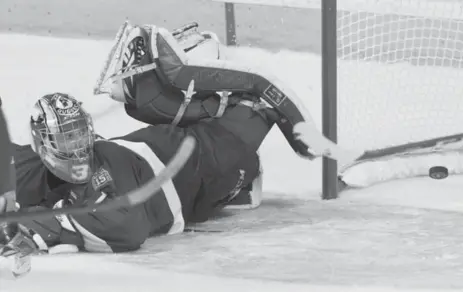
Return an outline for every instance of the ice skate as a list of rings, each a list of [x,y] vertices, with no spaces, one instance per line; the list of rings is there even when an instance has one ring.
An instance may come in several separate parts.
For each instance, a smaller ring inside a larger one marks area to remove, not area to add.
[[[263,198],[263,193],[262,189],[263,181],[262,172],[252,183],[247,185],[240,189],[236,195],[225,205],[224,209],[243,210],[256,209],[261,205]]]

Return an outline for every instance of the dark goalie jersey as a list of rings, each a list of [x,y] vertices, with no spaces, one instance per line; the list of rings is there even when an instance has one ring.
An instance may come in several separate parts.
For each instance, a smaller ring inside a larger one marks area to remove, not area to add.
[[[96,252],[122,252],[138,249],[148,237],[158,234],[175,234],[183,231],[186,223],[206,221],[214,210],[221,207],[238,187],[251,183],[258,174],[259,164],[256,149],[248,149],[248,146],[230,132],[224,130],[219,123],[205,122],[186,128],[181,128],[168,125],[148,126],[123,137],[96,141],[94,147],[94,173],[90,181],[84,185],[72,185],[59,180],[49,172],[29,146],[16,146],[17,198],[21,208],[51,208],[79,202],[100,202],[121,195],[142,185],[162,170],[175,153],[182,140],[188,135],[194,135],[198,141],[195,151],[185,166],[172,180],[163,187],[161,192],[142,205],[105,212],[98,212],[22,223],[39,234],[49,247],[61,244],[74,244],[81,250]]]

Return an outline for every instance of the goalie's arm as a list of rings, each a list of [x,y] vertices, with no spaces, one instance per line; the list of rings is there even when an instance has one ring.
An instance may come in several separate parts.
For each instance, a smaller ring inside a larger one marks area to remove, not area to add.
[[[146,215],[145,206],[141,205],[107,211],[87,213],[71,216],[60,216],[48,219],[25,222],[23,224],[39,235],[49,248],[63,244],[68,244],[77,246],[79,250],[91,252],[123,252],[138,249],[148,236],[153,223],[149,221]],[[98,160],[102,161],[101,165],[93,175],[89,183],[83,186],[73,186],[71,194],[62,200],[68,204],[97,203],[117,197],[137,188],[152,177],[152,173],[143,168],[148,167],[145,162],[138,160],[132,152],[120,150],[120,145],[108,142],[100,142],[95,145]]]
[[[167,186],[143,204],[106,211],[102,211],[70,216],[61,216],[47,220],[31,221],[24,224],[40,236],[49,248],[57,245],[66,244],[77,246],[79,250],[91,252],[124,252],[138,249],[149,236],[154,234],[177,233],[183,231],[184,224],[181,205],[177,198],[175,205],[175,189]],[[144,143],[136,143],[124,140],[102,141],[95,144],[97,158],[102,163],[98,170],[93,174],[90,182],[84,187],[75,187],[67,200],[75,204],[82,203],[100,203],[105,200],[110,200],[138,188],[153,177],[154,162],[148,162],[156,158],[154,152]],[[164,165],[157,165],[156,169],[162,170]]]
[[[47,219],[31,220],[20,223],[31,230],[35,237],[36,244],[43,250],[52,250],[59,246],[66,245],[74,246],[76,250],[91,252],[124,252],[138,249],[147,237],[149,233],[148,224],[143,205],[136,206],[101,212],[94,212],[81,214],[72,216],[68,215],[64,215],[53,217]],[[82,196],[91,196],[90,200],[85,200],[88,202],[98,200],[106,200],[118,195],[118,193],[106,193],[100,191],[96,192],[86,187],[83,194],[76,195],[79,191],[72,192],[71,197]],[[55,208],[60,208],[64,201],[60,201]],[[37,208],[45,208],[43,207],[33,207],[27,209],[32,211]]]

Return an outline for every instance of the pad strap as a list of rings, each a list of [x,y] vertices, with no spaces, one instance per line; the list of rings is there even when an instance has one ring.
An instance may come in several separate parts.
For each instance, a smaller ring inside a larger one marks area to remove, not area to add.
[[[173,121],[172,120],[172,125],[176,126],[179,123],[183,116],[186,110],[192,99],[193,94],[195,93],[194,90],[194,80],[191,80],[187,90],[185,94],[184,102],[180,105],[179,109]]]
[[[219,108],[218,109],[214,117],[215,118],[220,118],[224,113],[226,108],[227,108],[229,100],[229,92],[227,91],[223,91],[221,95]]]

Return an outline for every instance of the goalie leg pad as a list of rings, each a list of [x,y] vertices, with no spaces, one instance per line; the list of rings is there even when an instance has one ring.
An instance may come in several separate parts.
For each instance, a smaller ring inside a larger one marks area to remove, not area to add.
[[[190,58],[178,41],[170,32],[163,28],[152,25],[143,27],[149,35],[149,48],[147,52],[153,62],[149,64],[140,66],[118,75],[119,78],[145,73],[150,73],[154,70],[163,83],[166,92],[173,92],[173,96],[188,89],[190,83],[193,79],[197,90],[204,92],[215,92],[230,91],[234,93],[246,93],[260,97],[277,111],[280,115],[278,125],[291,146],[295,152],[306,158],[312,159],[318,156],[324,156],[339,160],[351,161],[359,157],[362,153],[361,151],[351,151],[340,148],[334,143],[323,136],[318,130],[309,113],[305,108],[300,97],[277,78],[268,74],[264,74],[265,70],[250,67],[215,59]],[[180,95],[182,99],[180,105],[184,103],[184,96]],[[150,64],[153,68],[147,68]],[[175,113],[179,112],[177,107]]]

